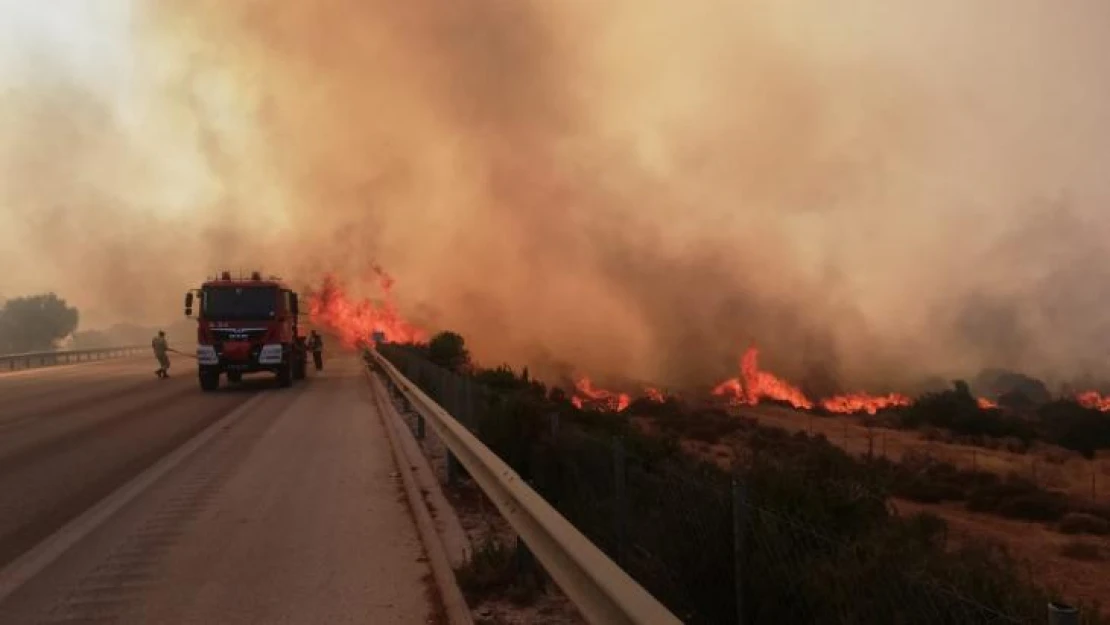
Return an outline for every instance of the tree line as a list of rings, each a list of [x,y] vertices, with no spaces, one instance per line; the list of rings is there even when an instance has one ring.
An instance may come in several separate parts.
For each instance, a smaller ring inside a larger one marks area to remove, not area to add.
[[[52,350],[59,342],[72,335],[76,330],[79,320],[79,311],[53,292],[13,298],[0,303],[0,353],[5,354]]]

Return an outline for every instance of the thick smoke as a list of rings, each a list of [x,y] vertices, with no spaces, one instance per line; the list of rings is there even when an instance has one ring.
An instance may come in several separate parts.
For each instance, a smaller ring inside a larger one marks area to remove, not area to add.
[[[813,389],[907,387],[929,375],[958,375],[991,365],[1058,377],[1105,374],[1107,226],[1110,79],[1100,66],[1110,49],[1110,8],[1083,0],[1043,15],[1032,0],[975,4],[952,1],[898,7],[863,0],[819,8],[783,3],[471,0],[445,4],[372,1],[118,2],[129,9],[85,16],[122,49],[108,68],[57,61],[72,38],[40,41],[0,103],[7,122],[0,137],[0,223],[10,228],[0,261],[23,269],[0,278],[0,294],[54,288],[82,307],[89,322],[159,322],[179,315],[181,293],[220,268],[263,269],[308,285],[326,270],[370,286],[370,264],[380,261],[396,278],[398,303],[421,321],[462,331],[483,361],[527,362],[552,375],[573,366],[586,373],[696,385],[735,372],[740,351],[752,341],[762,346],[762,364]]]

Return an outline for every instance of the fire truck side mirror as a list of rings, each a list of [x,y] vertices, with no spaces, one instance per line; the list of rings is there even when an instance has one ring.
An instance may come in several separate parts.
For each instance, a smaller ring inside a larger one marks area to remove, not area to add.
[[[185,316],[189,318],[192,314],[192,310],[193,306],[194,296],[192,292],[186,293],[185,302]]]

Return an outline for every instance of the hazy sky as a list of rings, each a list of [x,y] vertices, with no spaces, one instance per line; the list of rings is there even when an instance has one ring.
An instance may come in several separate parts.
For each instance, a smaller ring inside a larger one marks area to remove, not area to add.
[[[311,282],[325,269],[367,285],[373,260],[395,273],[401,306],[429,324],[462,330],[484,360],[528,361],[550,370],[570,361],[587,372],[691,383],[728,374],[748,340],[763,344],[766,365],[799,379],[825,368],[846,386],[904,385],[926,374],[954,375],[995,364],[1053,376],[1107,372],[1110,208],[1110,4],[1101,1],[729,2],[467,0],[447,5],[377,1],[0,1],[0,267],[0,296],[54,289],[81,307],[87,324],[176,319],[183,292],[220,267],[257,268]]]

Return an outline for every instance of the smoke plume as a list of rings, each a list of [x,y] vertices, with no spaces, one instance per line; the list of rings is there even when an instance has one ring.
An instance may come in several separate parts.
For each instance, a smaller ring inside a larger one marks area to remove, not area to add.
[[[904,388],[929,375],[956,375],[993,365],[1055,378],[1106,373],[1108,267],[1110,119],[1110,9],[1104,2],[1078,0],[1044,14],[1040,2],[829,3],[621,0],[606,3],[467,0],[462,2],[115,0],[95,4],[57,2],[62,9],[11,8],[22,37],[1,37],[0,232],[0,294],[54,289],[78,306],[88,323],[160,322],[179,316],[181,293],[222,268],[275,272],[308,287],[327,271],[369,288],[375,261],[395,276],[398,305],[418,321],[464,333],[483,362],[511,361],[554,373],[571,363],[582,372],[690,385],[735,374],[739,354],[751,341],[761,346],[762,365],[813,389]]]

